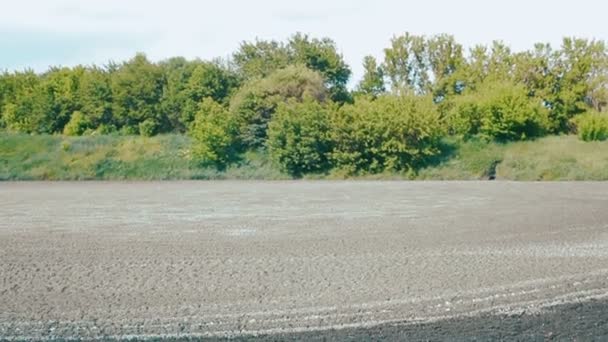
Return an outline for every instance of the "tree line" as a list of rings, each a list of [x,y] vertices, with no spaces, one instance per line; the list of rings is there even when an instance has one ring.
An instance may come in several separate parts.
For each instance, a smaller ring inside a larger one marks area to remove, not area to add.
[[[467,51],[450,35],[422,36],[406,33],[392,39],[381,60],[368,56],[363,59],[364,75],[354,89],[347,88],[352,72],[333,41],[296,33],[284,42],[265,40],[244,42],[229,60],[188,60],[178,57],[154,63],[140,53],[127,62],[97,66],[57,67],[40,74],[31,71],[5,72],[0,76],[0,127],[8,131],[28,133],[77,135],[96,134],[139,134],[147,136],[173,132],[190,134],[193,138],[192,156],[200,163],[222,168],[238,161],[247,150],[265,150],[285,172],[295,175],[338,169],[348,174],[356,174],[414,170],[442,153],[442,139],[447,136],[504,141],[531,139],[549,134],[580,133],[584,140],[608,139],[608,120],[605,111],[608,104],[608,55],[605,41],[564,37],[560,48],[538,43],[529,51],[515,52],[498,40],[487,46],[475,46]]]

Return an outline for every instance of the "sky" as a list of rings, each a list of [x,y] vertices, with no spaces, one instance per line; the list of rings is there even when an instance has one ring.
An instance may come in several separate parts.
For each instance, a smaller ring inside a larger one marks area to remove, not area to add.
[[[563,36],[572,36],[608,40],[608,26],[606,22],[608,2],[601,0],[456,0],[313,0],[299,1],[277,0],[174,0],[168,1],[134,0],[0,0],[0,70],[21,70],[25,68],[43,71],[52,65],[71,66],[81,64],[104,64],[111,60],[118,62],[128,59],[138,52],[142,52],[155,61],[174,56],[208,59],[229,56],[243,42],[258,38],[283,40],[298,31],[316,37],[328,37],[333,39],[353,70],[353,80],[358,79],[362,73],[361,60],[368,54],[380,57],[393,36],[406,32],[428,35],[450,33],[467,48],[480,44],[488,44],[495,40],[502,40],[516,51],[529,49],[537,42],[549,42],[558,47]]]

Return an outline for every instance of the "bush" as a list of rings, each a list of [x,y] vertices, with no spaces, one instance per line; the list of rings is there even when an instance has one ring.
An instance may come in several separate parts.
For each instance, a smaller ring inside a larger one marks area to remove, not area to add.
[[[590,112],[575,117],[572,121],[576,128],[580,139],[584,141],[603,141],[608,139],[608,115],[596,112]]]
[[[476,92],[456,97],[453,101],[447,117],[448,125],[451,132],[466,137],[479,135],[489,140],[507,141],[512,140],[524,140],[531,138],[543,136],[549,129],[549,121],[548,110],[543,107],[540,100],[529,97],[527,91],[523,86],[506,82],[494,82],[481,85]]]
[[[136,127],[128,125],[124,125],[126,126],[122,126],[119,131],[119,135],[128,136],[134,135],[138,135],[139,134],[139,130]]]
[[[313,98],[320,102],[324,102],[327,92],[323,78],[319,73],[310,70],[303,66],[290,66],[284,69],[275,72],[266,78],[255,80],[243,87],[233,98],[230,105],[230,111],[239,119],[239,133],[241,141],[248,147],[256,148],[263,147],[267,136],[268,123],[272,118],[279,104],[291,99],[301,102],[306,98]]]
[[[82,113],[78,111],[74,111],[69,121],[66,125],[63,130],[63,134],[69,136],[79,136],[84,134],[90,126],[90,122],[86,119]]]
[[[405,95],[399,96],[388,95],[380,97],[374,101],[364,98],[359,98],[355,104],[342,107],[333,118],[332,127],[332,137],[335,145],[332,157],[337,167],[348,174],[375,173],[398,171],[407,171],[421,167],[431,158],[440,153],[440,140],[444,133],[440,118],[432,99],[428,97],[417,97],[413,95]]]
[[[95,134],[104,135],[116,134],[117,130],[115,126],[114,125],[110,125],[102,124],[95,130]]]
[[[148,137],[153,136],[157,133],[158,125],[158,123],[153,119],[148,118],[142,122],[138,125],[140,135]]]
[[[220,169],[224,169],[227,165],[236,160],[239,148],[236,137],[237,131],[237,126],[233,116],[221,105],[210,98],[206,98],[202,103],[199,110],[196,115],[189,132],[193,139],[192,155],[197,162],[204,166],[214,166]]]
[[[326,171],[331,167],[329,158],[332,147],[330,128],[330,116],[333,109],[327,106],[322,105],[311,99],[307,99],[302,104],[292,100],[288,103],[279,105],[274,117],[269,125],[267,143],[271,157],[281,170],[298,177],[306,173],[314,173]]]

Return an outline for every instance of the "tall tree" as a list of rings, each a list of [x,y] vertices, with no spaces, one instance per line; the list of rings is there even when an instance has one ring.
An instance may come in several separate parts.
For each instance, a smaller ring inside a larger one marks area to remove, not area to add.
[[[456,42],[453,36],[443,34],[429,38],[427,44],[428,62],[432,73],[433,85],[433,93],[435,98],[439,100],[450,94],[457,92],[458,81],[463,81],[456,76],[457,71],[462,68],[465,63],[462,46]]]
[[[288,50],[284,44],[273,40],[269,41],[261,40],[257,40],[253,42],[243,42],[237,51],[232,56],[234,62],[242,77],[248,80],[266,77],[276,70],[281,69],[290,64],[291,58]]]
[[[161,126],[165,119],[159,109],[165,83],[165,75],[160,67],[148,61],[145,55],[141,54],[137,54],[133,59],[121,65],[117,71],[112,74],[112,83],[113,111],[119,125],[124,128],[129,133],[137,133],[139,130],[139,125],[147,120],[156,124],[159,131],[166,131],[171,129]]]
[[[417,36],[406,33],[403,35],[394,37],[391,41],[391,46],[384,50],[385,57],[383,68],[391,83],[392,90],[396,92],[412,90],[418,94],[426,94],[430,89],[430,79],[428,69],[429,65],[426,46],[426,39],[422,36]]]
[[[286,44],[280,42],[259,40],[252,43],[243,43],[237,52],[233,55],[233,59],[241,75],[248,80],[263,78],[268,76],[275,71],[282,69],[290,65],[304,65],[310,69],[318,72],[323,76],[332,98],[337,101],[343,102],[349,100],[348,92],[346,86],[352,72],[338,51],[334,42],[330,38],[317,39],[298,33],[289,38]]]
[[[316,71],[323,75],[330,93],[332,99],[339,102],[343,102],[348,100],[348,93],[346,86],[351,74],[351,70],[344,60],[342,55],[338,51],[335,42],[328,38],[319,39],[311,38],[307,35],[297,33],[289,39],[288,48],[294,64],[305,64],[310,69]]]
[[[327,90],[323,78],[320,74],[301,65],[295,65],[277,71],[266,78],[251,81],[241,88],[231,101],[230,106],[231,111],[239,121],[241,141],[249,148],[259,148],[264,146],[267,136],[268,123],[274,115],[279,104],[291,99],[300,103],[309,97],[318,102],[324,102],[327,96]]]
[[[384,76],[384,72],[381,66],[379,66],[376,60],[373,56],[366,56],[363,62],[364,74],[357,88],[359,92],[369,95],[375,98],[386,91],[385,86]]]
[[[109,73],[104,69],[96,67],[92,67],[85,70],[80,80],[79,93],[79,97],[81,104],[80,110],[84,119],[90,124],[91,128],[96,128],[103,127],[102,131],[112,130],[115,125],[112,109],[112,91]]]

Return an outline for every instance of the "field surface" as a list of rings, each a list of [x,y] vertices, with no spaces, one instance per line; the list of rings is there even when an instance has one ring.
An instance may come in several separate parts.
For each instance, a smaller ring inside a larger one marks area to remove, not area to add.
[[[0,183],[0,339],[132,339],[205,337],[211,339],[237,338],[329,340],[400,339],[490,338],[495,339],[608,338],[608,183],[418,182],[285,182],[160,182]]]

